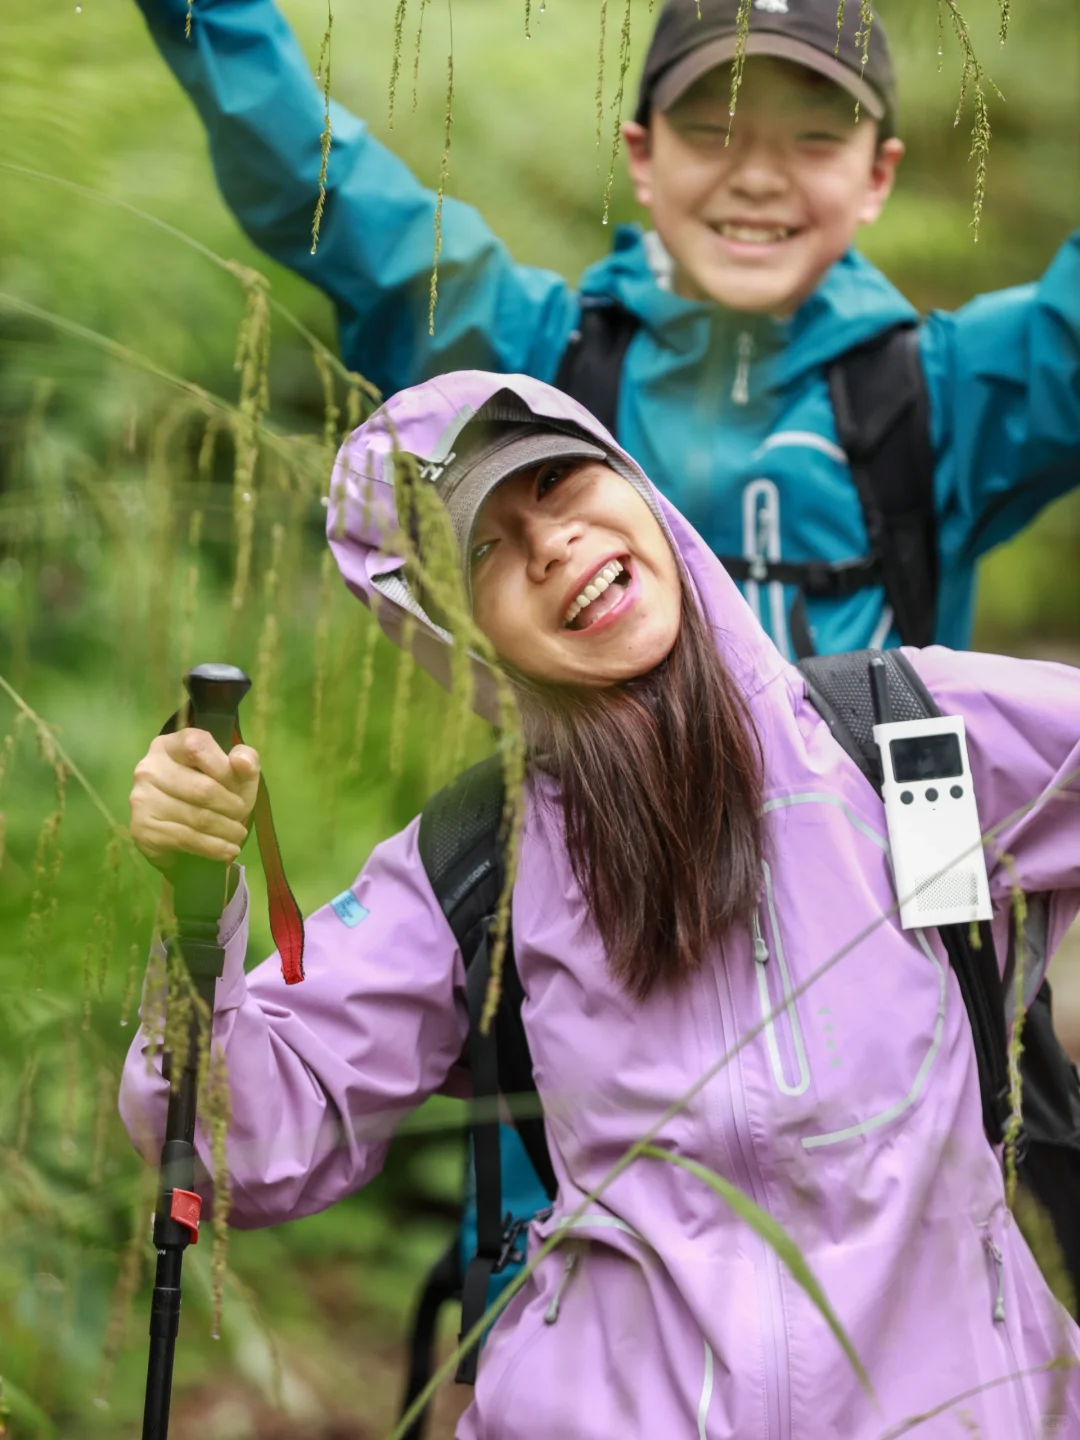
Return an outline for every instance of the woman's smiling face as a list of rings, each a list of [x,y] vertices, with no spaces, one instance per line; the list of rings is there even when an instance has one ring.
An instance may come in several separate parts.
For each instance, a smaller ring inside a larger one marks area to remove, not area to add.
[[[665,659],[677,638],[681,616],[681,589],[676,557],[654,514],[632,485],[602,462],[553,461],[508,478],[489,496],[476,519],[469,558],[474,619],[504,662],[529,677],[546,683],[605,687],[642,675]]]

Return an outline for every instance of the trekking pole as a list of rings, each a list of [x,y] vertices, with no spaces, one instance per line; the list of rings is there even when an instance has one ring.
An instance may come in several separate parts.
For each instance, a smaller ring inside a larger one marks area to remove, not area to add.
[[[200,1007],[194,1007],[185,1062],[177,1084],[170,1086],[165,1142],[162,1149],[153,1234],[157,1263],[150,1319],[150,1343],[142,1438],[146,1440],[167,1440],[175,1346],[181,1306],[181,1268],[185,1249],[198,1241],[201,1200],[194,1190]],[[197,994],[205,1004],[212,1024],[216,981],[223,971],[224,950],[218,943],[218,926],[225,902],[229,866],[191,855],[177,855],[173,879],[178,947]],[[206,664],[194,668],[184,679],[190,699],[188,725],[208,731],[227,755],[233,743],[239,705],[252,683],[242,671],[230,665]]]

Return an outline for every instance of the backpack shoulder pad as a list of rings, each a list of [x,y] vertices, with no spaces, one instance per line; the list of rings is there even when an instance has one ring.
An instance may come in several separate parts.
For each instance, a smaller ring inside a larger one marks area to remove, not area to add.
[[[894,650],[882,651],[865,650],[803,658],[797,665],[806,685],[808,698],[828,725],[834,737],[880,794],[882,782],[880,757],[873,736],[874,720],[867,666],[872,656],[881,655],[886,662],[889,690],[894,716],[898,720],[920,719],[940,714],[938,707],[905,656]]]
[[[418,842],[420,856],[434,893],[463,950],[466,937],[479,920],[494,913],[502,888],[504,870],[502,841],[505,789],[500,756],[494,755],[468,769],[429,799],[421,814]]]

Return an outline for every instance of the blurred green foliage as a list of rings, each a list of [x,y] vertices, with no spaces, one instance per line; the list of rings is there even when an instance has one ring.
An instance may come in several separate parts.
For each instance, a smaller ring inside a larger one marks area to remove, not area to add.
[[[445,701],[422,674],[413,678],[410,705],[394,713],[400,672],[395,652],[378,642],[369,724],[358,766],[354,745],[368,622],[341,586],[320,581],[320,497],[328,470],[321,380],[305,340],[275,318],[270,366],[271,422],[279,435],[301,435],[284,462],[260,467],[252,585],[243,611],[232,612],[231,442],[225,434],[200,472],[206,414],[161,377],[0,301],[0,672],[48,724],[113,816],[123,822],[132,765],[176,701],[176,677],[191,658],[224,656],[265,677],[265,615],[273,608],[281,628],[263,747],[290,878],[306,910],[349,882],[375,841],[405,821],[439,782]],[[0,695],[0,741],[13,736],[0,802],[6,824],[0,890],[0,1365],[14,1436],[136,1435],[145,1351],[148,1197],[114,1109],[157,894],[149,868],[121,853],[118,891],[105,855],[110,830],[88,795],[68,776],[53,850],[41,829],[57,805],[47,741]],[[0,14],[0,160],[23,171],[0,170],[0,291],[111,340],[163,371],[231,400],[238,394],[232,356],[246,295],[234,276],[132,213],[26,173],[32,169],[149,212],[218,253],[269,275],[273,294],[329,345],[334,333],[326,299],[255,254],[218,199],[200,128],[127,0],[8,0]],[[209,1269],[204,1248],[188,1258],[175,1435],[270,1435],[279,1409],[295,1416],[283,1434],[315,1434],[320,1417],[363,1415],[373,1435],[389,1425],[397,1381],[390,1368],[417,1277],[444,1243],[458,1181],[457,1108],[447,1101],[426,1109],[370,1191],[324,1216],[233,1239],[223,1346],[209,1342]],[[940,62],[933,0],[882,0],[898,57],[906,155],[899,190],[863,247],[922,308],[958,306],[977,292],[1033,280],[1077,219],[1080,195],[1080,12],[1072,0],[1017,7],[1007,47],[997,45],[997,0],[964,0],[977,50],[1006,99],[993,98],[989,191],[978,245],[971,235],[970,113],[955,127],[959,52],[947,28]],[[613,120],[595,142],[598,5],[533,4],[531,41],[517,0],[455,0],[455,100],[449,190],[478,206],[518,258],[576,276],[609,242],[600,220]],[[334,7],[334,92],[434,184],[442,150],[448,10],[428,6],[415,112],[412,108],[412,0],[393,132],[386,120],[394,5]],[[984,566],[979,641],[1014,648],[1077,634],[1080,510],[1074,496]],[[327,17],[323,0],[288,0],[285,7],[314,63]],[[263,586],[275,522],[283,526],[282,574],[276,599]],[[256,865],[252,959],[271,948]],[[632,0],[635,65],[650,23],[648,0]],[[614,93],[619,14],[609,13],[606,99]],[[619,161],[611,218],[635,218]],[[400,774],[390,774],[390,733],[407,719]],[[478,754],[489,741],[478,725],[469,743]],[[125,1285],[138,1287],[125,1323]]]

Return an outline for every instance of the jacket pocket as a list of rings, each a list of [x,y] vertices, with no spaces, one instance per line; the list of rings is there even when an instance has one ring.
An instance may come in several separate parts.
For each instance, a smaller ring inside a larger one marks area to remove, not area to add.
[[[1012,1222],[1003,1204],[987,1221],[978,1225],[986,1268],[987,1286],[985,1297],[990,1319],[1001,1346],[1003,1368],[1008,1375],[1019,1376],[1023,1368],[1019,1361],[1013,1333],[1021,1318],[1014,1303],[1014,1287],[1009,1284],[1009,1247],[1006,1229]],[[1019,1378],[1011,1388],[1023,1430],[1018,1433],[1026,1440],[1033,1440],[1042,1433],[1041,1423],[1036,1421],[1032,1414],[1024,1381]]]
[[[613,1440],[651,1440],[668,1434],[691,1440],[728,1440],[765,1433],[764,1380],[755,1273],[747,1261],[730,1272],[727,1296],[734,1313],[718,1321],[719,1339],[710,1344],[662,1259],[630,1226],[608,1214],[579,1216],[556,1251],[543,1259],[521,1296],[495,1328],[480,1367],[474,1415],[476,1440]],[[547,1221],[533,1232],[536,1239],[557,1230],[560,1223]]]
[[[779,922],[771,870],[767,862],[763,861],[763,897],[753,919],[755,971],[762,1019],[773,1079],[780,1093],[787,1096],[801,1096],[810,1086],[810,1071],[798,1013],[793,997],[793,987]]]
[[[765,805],[777,842],[767,850],[759,925],[767,961],[754,965],[743,991],[761,1032],[756,1051],[767,1124],[774,1143],[791,1139],[803,1152],[829,1154],[836,1146],[889,1144],[895,1127],[906,1125],[929,1089],[945,1034],[948,971],[934,944],[922,931],[903,932],[889,913],[895,897],[889,872],[887,838],[843,798],[826,790],[775,795]],[[772,1032],[763,1019],[766,981]]]

